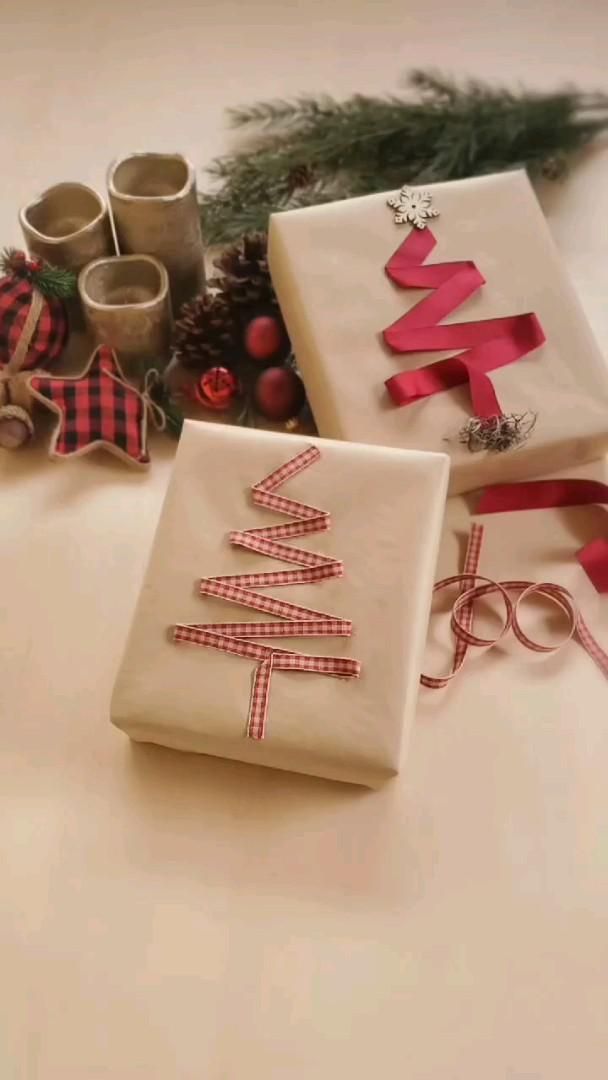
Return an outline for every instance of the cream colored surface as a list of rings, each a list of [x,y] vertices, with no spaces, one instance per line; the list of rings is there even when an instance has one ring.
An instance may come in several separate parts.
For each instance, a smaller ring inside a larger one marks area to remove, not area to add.
[[[464,386],[399,409],[392,404],[384,384],[389,377],[450,355],[450,350],[432,354],[394,355],[382,344],[380,334],[420,301],[421,291],[398,288],[388,281],[382,269],[411,229],[396,226],[387,204],[388,192],[272,216],[269,255],[273,277],[321,434],[328,437],[421,450],[448,451],[452,462],[450,491],[456,494],[490,483],[524,479],[577,462],[593,460],[608,449],[608,372],[556,251],[546,223],[525,172],[521,171],[428,186],[441,216],[431,224],[438,243],[428,262],[447,262],[472,259],[486,278],[486,284],[446,319],[444,324],[535,312],[546,334],[545,344],[519,361],[490,374],[505,413],[537,413],[533,436],[515,453],[472,453],[458,439],[459,430],[471,414],[470,393]]]
[[[231,428],[215,424],[188,423],[184,432],[112,704],[112,717],[133,739],[376,787],[397,773],[414,713],[448,481],[448,457]],[[286,518],[252,507],[249,489],[310,444],[319,446],[322,459],[280,489],[283,495],[331,512],[331,530],[293,543],[344,561],[344,578],[268,591],[279,598],[352,620],[352,638],[280,640],[281,647],[307,653],[357,658],[362,666],[359,680],[345,680],[276,672],[272,677],[268,715],[268,737],[261,742],[244,738],[254,664],[210,649],[175,646],[168,634],[173,624],[260,620],[259,614],[196,594],[200,577],[281,569],[281,563],[228,546],[228,530],[260,527]],[[222,461],[221,471],[208,470],[210,461]]]
[[[491,678],[422,701],[403,776],[380,793],[151,747],[132,747],[108,722],[110,694],[168,480],[171,444],[152,439],[153,467],[141,475],[108,458],[47,463],[41,450],[0,462],[2,593],[0,605],[0,860],[0,1077],[14,1080],[368,1080],[369,1076],[418,1080],[605,1080],[607,1057],[608,759],[607,690],[576,646],[547,665],[517,651],[501,680],[489,656]],[[3,112],[1,242],[20,241],[15,209],[56,180],[73,176],[101,189],[108,161],[135,148],[180,148],[199,165],[222,147],[222,104],[310,88],[372,91],[396,84],[399,72],[412,62],[542,86],[573,80],[605,88],[608,9],[595,0],[467,3],[397,0],[228,1],[220,7],[196,0],[151,1],[143,8],[112,0],[75,7],[64,0],[33,0],[26,6],[5,3],[3,72],[11,103]],[[585,160],[567,183],[542,191],[551,226],[604,353],[608,350],[608,156],[599,151]],[[606,526],[602,510],[493,519],[483,565],[494,573],[517,573],[528,549],[535,573],[585,585],[568,554]],[[588,609],[606,644],[606,598]],[[524,670],[533,707],[519,698]],[[450,534],[443,569],[455,566]]]

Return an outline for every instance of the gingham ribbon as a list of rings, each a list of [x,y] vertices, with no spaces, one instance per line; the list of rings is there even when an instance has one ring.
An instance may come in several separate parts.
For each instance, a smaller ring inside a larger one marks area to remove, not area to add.
[[[317,610],[264,595],[254,590],[265,587],[315,583],[343,575],[343,563],[332,557],[286,544],[280,541],[328,530],[331,524],[329,513],[298,501],[275,494],[276,489],[321,458],[319,450],[311,445],[252,487],[253,504],[294,518],[292,522],[228,533],[231,545],[294,564],[298,569],[245,574],[217,576],[201,579],[200,594],[225,600],[253,610],[278,617],[274,621],[197,624],[177,624],[174,629],[174,642],[198,645],[256,661],[257,665],[254,670],[246,735],[257,740],[265,738],[269,693],[273,671],[305,672],[340,678],[357,678],[360,673],[360,661],[342,657],[314,656],[265,645],[251,639],[285,637],[351,637],[352,622]]]
[[[442,676],[421,675],[421,684],[430,688],[444,688],[462,669],[469,646],[491,648],[511,630],[523,646],[538,653],[554,653],[573,637],[578,641],[608,679],[608,655],[594,638],[569,591],[562,586],[547,582],[538,583],[516,580],[498,582],[478,574],[483,537],[483,526],[476,523],[471,528],[463,573],[442,579],[435,584],[433,593],[458,585],[460,590],[451,611],[451,627],[456,639],[454,656],[450,672]],[[562,641],[553,646],[535,641],[523,631],[519,618],[522,604],[533,595],[541,596],[556,605],[567,617],[567,629]],[[503,627],[495,638],[483,638],[473,632],[474,604],[476,600],[495,593],[500,594],[504,609]],[[516,599],[512,601],[510,593],[516,593]]]

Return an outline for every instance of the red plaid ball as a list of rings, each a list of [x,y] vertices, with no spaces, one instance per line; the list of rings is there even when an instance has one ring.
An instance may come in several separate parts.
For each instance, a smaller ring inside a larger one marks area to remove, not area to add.
[[[63,302],[58,299],[45,297],[39,319],[33,334],[22,369],[29,369],[48,366],[59,357],[65,345],[68,334],[68,323],[66,310]],[[0,370],[8,363],[16,348],[32,301],[33,287],[27,279],[14,277],[5,277],[0,280]]]

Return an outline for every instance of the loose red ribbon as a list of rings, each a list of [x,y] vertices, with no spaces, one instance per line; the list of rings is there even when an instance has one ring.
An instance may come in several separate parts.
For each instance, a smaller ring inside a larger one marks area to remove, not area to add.
[[[608,506],[608,485],[597,481],[582,479],[553,479],[498,485],[486,489],[477,507],[477,513],[481,514],[597,504]],[[596,538],[577,552],[577,557],[598,593],[608,593],[608,538]]]
[[[497,581],[478,574],[478,570],[483,538],[483,526],[475,522],[471,529],[463,573],[440,580],[434,586],[434,593],[455,585],[459,586],[459,594],[451,611],[451,626],[456,638],[454,655],[450,672],[441,676],[421,675],[420,680],[423,686],[436,689],[445,687],[462,669],[470,646],[492,648],[512,629],[519,642],[530,650],[541,653],[554,653],[572,638],[576,639],[608,679],[608,655],[594,638],[578,609],[572,595],[564,587],[548,582],[537,583],[517,580]],[[533,595],[540,595],[558,607],[567,616],[567,629],[562,641],[555,645],[548,645],[534,640],[522,629],[519,617],[522,604]],[[473,632],[474,602],[482,597],[496,593],[500,594],[504,609],[503,625],[499,634],[492,638],[483,638]],[[516,599],[512,601],[510,593],[517,593]]]
[[[461,348],[461,353],[411,371],[404,371],[388,379],[386,385],[393,402],[399,407],[468,382],[474,414],[482,418],[496,417],[503,412],[487,372],[511,364],[543,344],[545,335],[537,316],[533,313],[442,326],[438,324],[484,284],[486,280],[472,261],[463,261],[422,265],[438,241],[428,227],[421,230],[412,230],[384,268],[389,278],[401,287],[435,290],[383,332],[384,341],[396,353],[428,352]]]
[[[257,661],[253,678],[246,734],[250,739],[264,739],[272,671],[305,672],[340,678],[357,678],[360,673],[360,661],[344,657],[314,656],[260,644],[250,639],[282,637],[325,636],[350,637],[353,623],[344,619],[256,592],[256,588],[314,583],[343,575],[343,563],[329,556],[284,544],[279,541],[328,530],[330,526],[330,513],[303,503],[274,494],[277,488],[319,459],[320,451],[311,445],[251,488],[254,504],[294,518],[293,522],[229,533],[229,541],[235,546],[297,565],[299,569],[204,578],[200,583],[200,595],[216,597],[256,611],[277,616],[277,621],[175,625],[174,642],[194,644]]]

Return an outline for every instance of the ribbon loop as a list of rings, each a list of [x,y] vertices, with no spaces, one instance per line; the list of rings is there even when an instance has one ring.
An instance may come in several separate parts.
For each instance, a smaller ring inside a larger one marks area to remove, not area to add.
[[[483,538],[483,526],[475,522],[471,528],[463,573],[440,580],[434,586],[434,593],[456,584],[462,588],[451,610],[451,627],[456,639],[453,661],[451,671],[443,676],[420,675],[420,684],[433,689],[444,688],[463,667],[469,646],[493,648],[511,628],[522,645],[532,651],[548,654],[558,652],[572,637],[576,638],[604,675],[608,679],[608,655],[594,638],[569,591],[562,586],[548,582],[537,583],[518,580],[498,581],[478,575],[478,569]],[[568,629],[562,641],[552,645],[537,642],[523,631],[519,618],[522,603],[534,595],[539,595],[556,605],[568,618]],[[475,600],[494,593],[500,593],[505,606],[505,619],[500,633],[493,638],[482,638],[472,632]],[[510,598],[508,592],[518,593],[515,603]],[[470,584],[481,580],[482,585]]]

